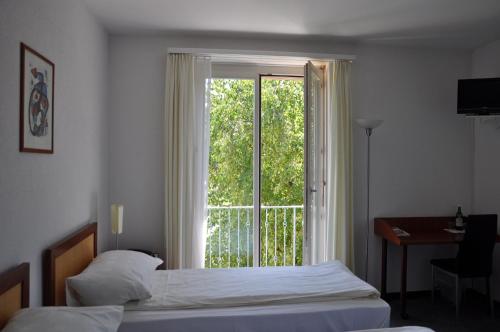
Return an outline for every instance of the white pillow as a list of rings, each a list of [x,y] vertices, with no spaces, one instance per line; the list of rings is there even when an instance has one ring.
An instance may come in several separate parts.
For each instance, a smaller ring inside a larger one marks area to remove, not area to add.
[[[22,309],[12,317],[2,332],[38,332],[42,331],[61,332],[116,332],[123,318],[123,307],[119,306],[103,306],[99,307],[72,308],[70,307],[43,307]]]
[[[66,283],[70,293],[80,304],[85,306],[106,305],[120,305],[132,300],[143,300],[152,297],[152,275],[156,268],[164,262],[161,259],[150,256],[140,252],[125,250],[116,250],[102,253],[80,274],[66,279]]]

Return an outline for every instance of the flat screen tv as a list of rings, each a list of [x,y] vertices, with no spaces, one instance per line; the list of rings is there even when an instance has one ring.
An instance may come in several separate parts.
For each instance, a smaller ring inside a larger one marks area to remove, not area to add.
[[[484,79],[466,79],[458,80],[458,87],[457,110],[458,114],[477,115],[485,115],[500,114],[500,78],[488,78]]]

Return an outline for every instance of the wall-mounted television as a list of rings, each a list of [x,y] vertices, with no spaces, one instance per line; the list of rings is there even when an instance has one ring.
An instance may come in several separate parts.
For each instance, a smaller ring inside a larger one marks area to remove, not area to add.
[[[486,78],[482,79],[466,79],[458,80],[458,87],[457,110],[457,114],[478,115],[485,115],[500,114],[500,78]]]

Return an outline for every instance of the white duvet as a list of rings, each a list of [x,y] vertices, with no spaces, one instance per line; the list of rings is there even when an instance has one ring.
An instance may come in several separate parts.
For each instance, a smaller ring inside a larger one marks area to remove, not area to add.
[[[226,307],[269,304],[292,303],[339,300],[363,298],[378,298],[379,294],[377,290],[355,276],[341,263],[337,261],[317,265],[294,267],[272,267],[250,268],[178,270],[160,271],[155,272],[153,284],[153,296],[149,299],[136,302],[130,302],[126,305],[125,310],[161,310],[191,308]]]

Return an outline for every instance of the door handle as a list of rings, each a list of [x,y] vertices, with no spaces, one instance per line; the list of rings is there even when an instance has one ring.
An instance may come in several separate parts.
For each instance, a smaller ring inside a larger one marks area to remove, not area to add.
[[[315,188],[311,188],[310,191],[312,193],[316,193],[317,191],[317,189]]]

